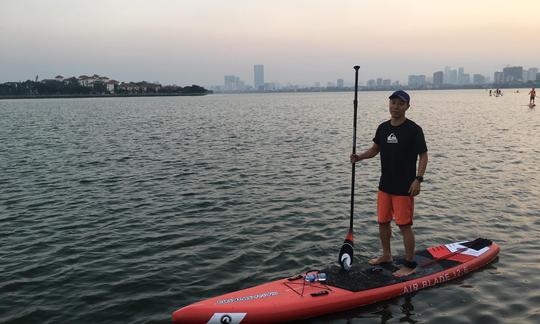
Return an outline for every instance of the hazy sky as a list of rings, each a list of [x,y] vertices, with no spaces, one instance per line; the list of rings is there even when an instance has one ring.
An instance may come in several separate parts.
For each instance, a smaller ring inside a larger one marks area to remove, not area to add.
[[[44,79],[60,74],[67,76],[98,73],[122,81],[159,81],[164,83],[212,85],[223,84],[223,76],[227,74],[237,75],[248,84],[253,84],[253,64],[265,64],[265,82],[307,84],[333,82],[339,77],[351,84],[354,64],[361,65],[360,81],[378,77],[406,81],[408,74],[430,74],[447,66],[464,67],[466,73],[480,73],[489,75],[507,65],[520,65],[526,67],[540,67],[540,1],[536,0],[327,0],[175,0],[0,0],[0,82],[32,79],[37,75]]]

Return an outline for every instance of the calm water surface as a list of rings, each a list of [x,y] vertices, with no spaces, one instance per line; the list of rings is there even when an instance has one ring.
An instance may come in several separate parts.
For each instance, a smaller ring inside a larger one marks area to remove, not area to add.
[[[348,226],[350,194],[350,163],[352,127],[352,93],[316,93],[306,94],[214,95],[202,97],[0,100],[0,323],[168,323],[172,311],[196,301],[334,263]],[[415,227],[418,247],[486,236],[501,245],[500,259],[482,270],[443,285],[356,310],[311,320],[315,323],[540,323],[540,110],[527,108],[528,96],[507,90],[502,98],[489,97],[485,90],[412,92],[412,106],[407,115],[423,127],[431,156],[421,194],[416,201]],[[375,196],[379,173],[378,157],[357,166],[355,225],[356,263],[378,254]],[[386,92],[363,92],[359,93],[358,151],[369,147],[377,125],[388,118]],[[399,230],[394,228],[394,251],[403,252]]]

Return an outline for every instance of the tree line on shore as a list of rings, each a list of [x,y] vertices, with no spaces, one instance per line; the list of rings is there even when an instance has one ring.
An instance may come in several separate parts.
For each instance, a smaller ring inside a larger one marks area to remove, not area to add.
[[[113,89],[104,82],[94,82],[91,87],[80,84],[76,79],[73,80],[65,80],[61,81],[55,80],[51,80],[33,81],[29,80],[22,82],[8,82],[0,84],[0,96],[18,96],[77,95],[121,95],[154,94],[205,94],[210,92],[206,89],[196,85],[182,87],[174,85],[160,86],[162,85],[143,82],[115,84]]]

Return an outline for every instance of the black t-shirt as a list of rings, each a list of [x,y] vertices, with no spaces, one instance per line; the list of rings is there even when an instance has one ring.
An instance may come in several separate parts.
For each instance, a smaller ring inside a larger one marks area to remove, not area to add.
[[[379,186],[379,190],[395,195],[409,195],[408,190],[416,175],[416,165],[418,155],[427,151],[427,148],[422,128],[412,121],[407,119],[400,126],[392,126],[389,120],[380,124],[373,139],[374,143],[378,144],[380,149],[381,169],[381,176]]]

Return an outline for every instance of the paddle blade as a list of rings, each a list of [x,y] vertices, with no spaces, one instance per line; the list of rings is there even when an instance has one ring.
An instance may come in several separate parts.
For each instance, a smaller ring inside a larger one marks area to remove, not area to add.
[[[354,245],[353,240],[353,236],[351,231],[349,231],[343,244],[340,250],[338,262],[343,270],[348,271],[351,269],[352,265],[354,252],[353,247]]]

